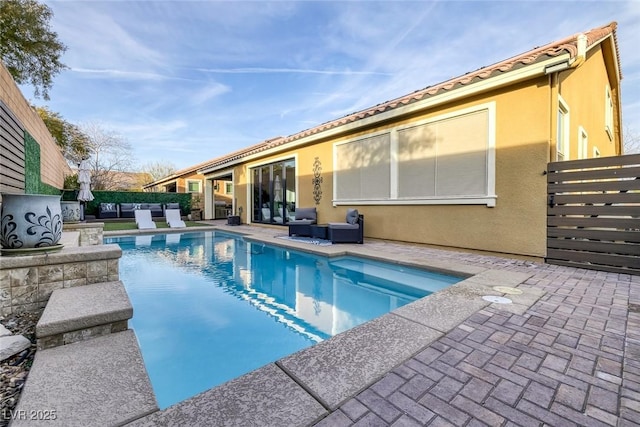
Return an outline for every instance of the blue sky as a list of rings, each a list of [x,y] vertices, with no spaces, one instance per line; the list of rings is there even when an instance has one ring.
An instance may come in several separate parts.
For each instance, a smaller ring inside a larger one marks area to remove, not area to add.
[[[640,132],[640,6],[639,1],[524,2],[442,1],[438,2],[374,1],[271,2],[255,1],[46,1],[54,13],[52,28],[69,48],[62,59],[69,68],[56,77],[49,101],[30,99],[36,105],[46,105],[73,123],[98,122],[129,140],[137,165],[158,161],[184,168],[278,136],[285,136],[496,62],[566,36],[617,21],[623,80],[623,121]],[[25,86],[22,90],[29,99],[34,91]]]

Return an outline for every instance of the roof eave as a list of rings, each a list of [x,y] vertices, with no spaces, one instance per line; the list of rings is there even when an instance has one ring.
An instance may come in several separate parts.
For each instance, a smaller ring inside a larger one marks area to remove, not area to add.
[[[311,143],[319,139],[329,138],[356,131],[363,128],[435,107],[439,105],[504,87],[535,78],[543,76],[547,67],[569,61],[572,55],[569,51],[561,54],[513,69],[502,74],[498,74],[449,89],[402,106],[397,107],[366,117],[300,137],[296,137],[298,133],[284,140],[290,139],[280,145],[225,162],[198,170],[203,174],[210,174],[222,169]]]
[[[163,178],[160,180],[154,181],[150,183],[143,186],[143,188],[147,188],[152,187],[159,185],[160,185],[174,181],[178,179],[179,175],[171,175],[171,176]]]

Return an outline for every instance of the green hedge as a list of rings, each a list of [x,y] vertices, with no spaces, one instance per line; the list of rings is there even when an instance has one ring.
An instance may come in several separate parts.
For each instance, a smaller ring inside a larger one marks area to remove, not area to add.
[[[39,187],[41,182],[40,147],[33,137],[29,133],[25,131],[24,136],[25,162],[25,194],[39,194]]]
[[[59,195],[61,194],[61,190],[41,181],[41,153],[39,144],[29,133],[25,131],[24,136],[25,160],[25,194],[36,194]]]
[[[94,201],[88,202],[84,212],[89,215],[96,215],[99,203],[159,203],[163,204],[179,202],[181,211],[184,215],[191,211],[191,193],[176,193],[144,192],[105,191],[93,191]]]
[[[61,200],[64,201],[77,201],[77,197],[79,190],[75,190],[63,189],[62,191],[62,195]]]

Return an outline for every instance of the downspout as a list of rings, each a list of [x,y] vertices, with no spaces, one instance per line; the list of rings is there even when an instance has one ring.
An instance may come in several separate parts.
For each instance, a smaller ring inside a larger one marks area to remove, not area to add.
[[[579,67],[583,63],[584,63],[586,59],[587,43],[587,36],[583,34],[579,34],[576,39],[577,43],[577,52],[576,57],[569,61],[570,68],[575,68]]]
[[[570,69],[575,69],[584,63],[586,59],[587,45],[588,41],[587,36],[583,34],[579,34],[576,38],[576,47],[577,51],[575,57],[549,66],[545,69],[545,73],[549,75],[550,97],[550,140],[549,155],[550,161],[556,161],[555,157],[557,150],[557,111],[559,92],[559,76],[560,72]]]

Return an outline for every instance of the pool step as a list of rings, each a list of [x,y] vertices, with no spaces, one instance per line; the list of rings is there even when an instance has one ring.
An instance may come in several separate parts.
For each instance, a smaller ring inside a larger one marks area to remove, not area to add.
[[[55,290],[52,294],[42,315],[36,326],[37,349],[41,350],[85,340],[105,335],[123,331],[128,329],[128,321],[133,315],[133,308],[121,280]]]
[[[11,413],[13,427],[42,425],[47,427],[62,426],[66,427],[79,426],[120,426],[157,411],[158,407],[134,332],[127,330],[102,336],[89,340],[37,351],[18,405]]]

